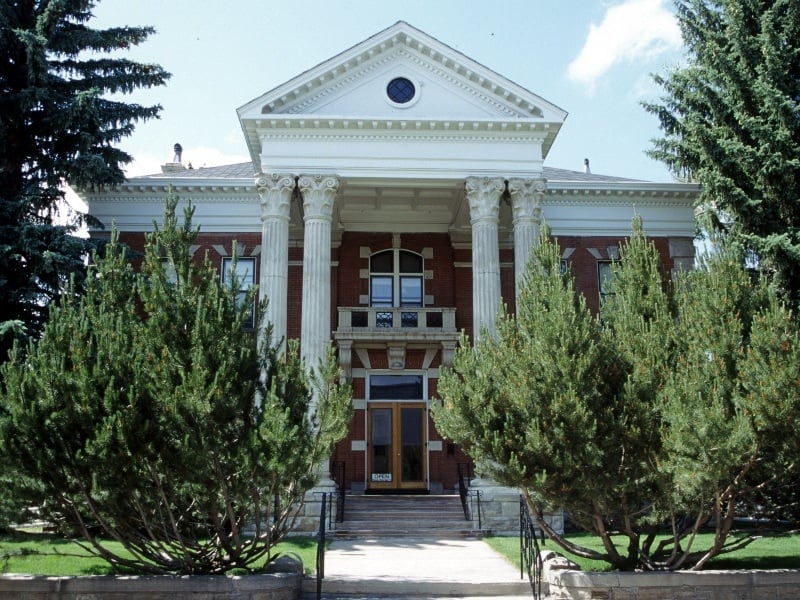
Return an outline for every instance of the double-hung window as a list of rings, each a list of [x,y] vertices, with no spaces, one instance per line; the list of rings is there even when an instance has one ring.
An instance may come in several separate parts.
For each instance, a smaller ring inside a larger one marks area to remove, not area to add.
[[[421,255],[407,250],[391,249],[373,254],[370,258],[370,305],[374,307],[397,308],[412,307],[420,309],[423,305],[423,283],[424,279],[423,260]],[[393,327],[392,311],[386,311],[377,313],[377,326],[382,327]],[[402,326],[417,327],[417,312],[409,311],[401,314]]]
[[[614,295],[615,292],[613,276],[613,261],[602,260],[597,262],[598,272],[598,283],[601,303],[607,298]]]
[[[230,257],[222,258],[222,283],[227,286],[231,285],[235,280],[238,285],[237,302],[240,303],[244,301],[247,292],[249,288],[255,285],[255,268],[256,266],[254,257],[237,257],[235,261]],[[255,313],[254,308],[251,305],[248,319],[245,321],[245,328],[254,328]]]

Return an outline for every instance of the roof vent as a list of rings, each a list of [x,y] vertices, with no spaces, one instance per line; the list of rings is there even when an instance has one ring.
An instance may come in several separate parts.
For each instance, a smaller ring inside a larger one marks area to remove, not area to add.
[[[183,149],[181,143],[174,143],[173,150],[174,153],[172,161],[161,166],[162,173],[182,171],[187,168],[182,163],[182,155]]]
[[[590,166],[590,162],[588,158],[585,158],[583,162],[584,166],[584,173],[587,174],[591,174]]]

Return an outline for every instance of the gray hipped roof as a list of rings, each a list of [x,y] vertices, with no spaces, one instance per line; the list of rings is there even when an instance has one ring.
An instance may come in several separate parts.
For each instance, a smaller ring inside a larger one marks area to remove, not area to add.
[[[252,178],[256,175],[252,162],[243,162],[234,164],[218,166],[186,169],[148,175],[143,177],[150,179],[180,179],[184,178],[201,179],[241,179]],[[581,182],[588,183],[592,182],[603,183],[628,183],[643,182],[641,180],[596,174],[558,168],[544,167],[543,172],[545,180],[555,182],[576,183]],[[139,179],[135,176],[132,180]]]

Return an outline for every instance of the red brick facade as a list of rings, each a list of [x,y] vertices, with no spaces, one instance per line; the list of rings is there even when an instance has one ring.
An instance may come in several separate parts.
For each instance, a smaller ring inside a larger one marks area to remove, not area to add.
[[[473,335],[471,249],[452,243],[448,233],[397,234],[344,232],[340,243],[332,250],[331,303],[332,340],[337,327],[339,307],[367,307],[369,302],[369,255],[395,247],[424,255],[426,308],[454,308],[456,329]],[[351,359],[354,413],[347,437],[337,445],[330,460],[345,462],[347,487],[370,486],[368,475],[369,428],[367,414],[370,405],[367,374],[373,372],[390,372],[388,345],[373,340],[358,352],[354,351]],[[618,237],[559,237],[558,242],[575,278],[577,287],[586,297],[588,306],[595,312],[599,307],[598,262],[612,258],[623,241]],[[427,440],[426,491],[450,491],[457,488],[457,464],[470,462],[461,449],[440,435],[428,413],[427,420]],[[200,233],[194,258],[200,260],[207,255],[213,264],[220,265],[222,258],[231,256],[234,239],[238,243],[241,256],[256,256],[260,251],[261,236],[254,233]],[[424,375],[426,383],[426,398],[436,398],[438,370],[442,363],[442,350],[434,345],[408,343],[405,349],[403,371]],[[299,243],[289,247],[288,334],[289,338],[299,338],[301,328],[302,270],[303,252]],[[514,308],[514,266],[513,248],[500,248],[502,298],[511,312]],[[674,267],[670,252],[670,239],[653,238],[666,270]],[[144,234],[124,233],[121,239],[136,251],[143,251]]]

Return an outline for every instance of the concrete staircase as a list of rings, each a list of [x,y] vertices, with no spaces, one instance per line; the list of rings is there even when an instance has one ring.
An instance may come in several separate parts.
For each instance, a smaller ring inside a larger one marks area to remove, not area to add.
[[[480,535],[481,532],[472,527],[478,525],[465,519],[458,495],[347,495],[345,503],[344,522],[335,525],[334,539],[396,538],[455,539]]]

